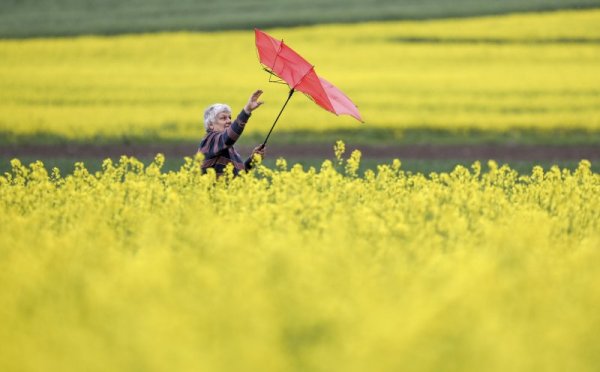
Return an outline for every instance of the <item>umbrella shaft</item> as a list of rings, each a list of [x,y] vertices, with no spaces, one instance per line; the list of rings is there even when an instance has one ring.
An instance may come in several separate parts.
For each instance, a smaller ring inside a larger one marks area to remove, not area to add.
[[[276,118],[267,136],[262,145],[263,148],[266,144],[278,120],[290,99],[295,91],[293,88],[290,91],[288,96],[282,108]]]

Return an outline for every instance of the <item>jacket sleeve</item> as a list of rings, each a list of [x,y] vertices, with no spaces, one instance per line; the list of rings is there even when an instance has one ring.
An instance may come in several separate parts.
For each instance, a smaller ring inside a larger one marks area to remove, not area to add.
[[[252,169],[252,166],[253,154],[251,154],[250,157],[248,157],[244,163],[245,170],[248,171]]]
[[[234,145],[241,135],[245,127],[245,126],[251,115],[242,110],[233,123],[223,132],[211,132],[205,137],[200,146],[200,151],[204,154],[205,158],[212,158],[222,151]]]

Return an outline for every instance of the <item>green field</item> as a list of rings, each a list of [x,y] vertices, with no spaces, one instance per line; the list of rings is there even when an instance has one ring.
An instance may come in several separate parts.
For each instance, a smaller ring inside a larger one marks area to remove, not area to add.
[[[165,31],[196,30],[250,29],[254,27],[276,27],[338,22],[355,22],[373,20],[419,19],[476,16],[513,12],[542,11],[562,9],[600,7],[600,0],[512,0],[494,1],[460,0],[451,1],[435,0],[412,1],[408,0],[371,0],[367,1],[353,0],[271,0],[250,2],[241,0],[215,1],[178,0],[174,1],[154,0],[99,1],[87,0],[68,0],[56,1],[34,0],[3,0],[0,4],[0,37],[57,36],[87,34],[114,34]]]

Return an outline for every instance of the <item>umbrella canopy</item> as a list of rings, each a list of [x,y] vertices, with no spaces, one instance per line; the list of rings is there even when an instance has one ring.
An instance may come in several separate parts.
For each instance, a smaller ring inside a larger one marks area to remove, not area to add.
[[[316,74],[314,66],[307,61],[282,41],[274,38],[259,29],[255,29],[255,35],[256,45],[260,62],[268,72],[278,77],[290,86],[290,94],[282,109],[282,112],[295,90],[303,92],[316,103],[326,110],[338,115],[349,115],[362,122],[362,118],[355,104],[340,90],[332,84]],[[281,114],[280,112],[273,126]]]

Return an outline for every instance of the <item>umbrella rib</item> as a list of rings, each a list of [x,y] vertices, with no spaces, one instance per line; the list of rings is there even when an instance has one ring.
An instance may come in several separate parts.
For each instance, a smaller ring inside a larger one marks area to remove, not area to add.
[[[284,44],[283,38],[279,44],[279,47],[275,55],[275,58],[271,67],[267,66],[263,69],[269,73],[271,75],[275,76],[279,79],[281,79],[279,81],[271,80],[271,76],[269,76],[269,82],[278,83],[288,85],[282,78],[272,71],[275,67],[278,58],[280,54]],[[260,56],[259,59],[260,61]]]
[[[275,66],[280,53],[281,53],[282,48],[284,43],[282,39],[279,45],[279,48],[276,54],[275,53],[275,58],[273,62],[273,66],[271,68],[273,71],[275,68]],[[279,76],[278,77],[281,79]]]
[[[270,74],[269,78],[269,82],[283,84],[287,85],[287,83],[282,79],[277,74],[270,70],[269,70],[268,66],[264,66],[266,67],[263,67],[263,70]],[[278,78],[280,80],[272,80],[272,76],[274,76]]]
[[[311,71],[314,71],[314,65],[312,65],[312,66],[301,78],[293,87],[290,88],[295,89],[303,80]]]

